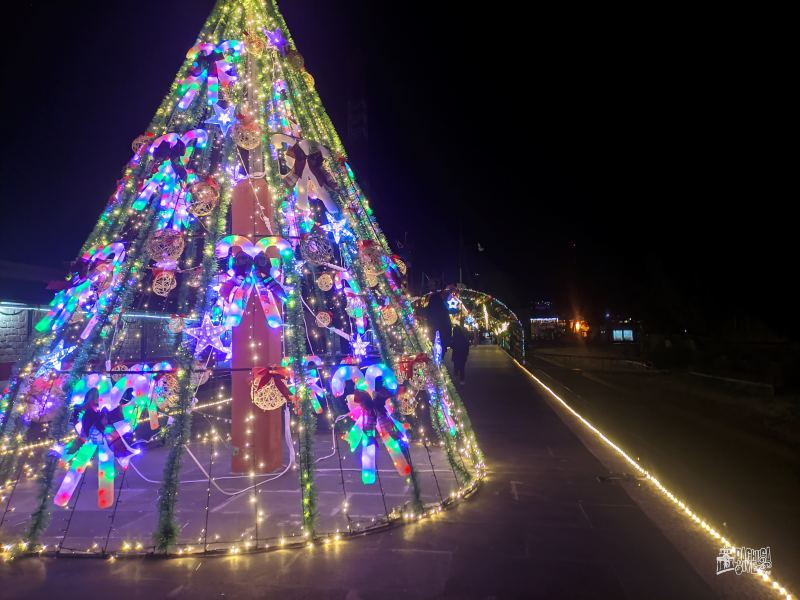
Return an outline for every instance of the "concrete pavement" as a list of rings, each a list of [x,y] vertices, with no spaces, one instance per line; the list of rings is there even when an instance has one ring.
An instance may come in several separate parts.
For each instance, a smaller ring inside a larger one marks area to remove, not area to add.
[[[324,548],[253,555],[165,560],[25,559],[0,567],[2,598],[48,597],[85,598],[88,593],[121,598],[335,598],[348,600],[406,598],[709,598],[716,594],[650,520],[620,484],[599,482],[598,477],[609,473],[553,411],[527,377],[496,347],[481,346],[473,349],[462,393],[490,469],[490,477],[474,497],[435,519]]]

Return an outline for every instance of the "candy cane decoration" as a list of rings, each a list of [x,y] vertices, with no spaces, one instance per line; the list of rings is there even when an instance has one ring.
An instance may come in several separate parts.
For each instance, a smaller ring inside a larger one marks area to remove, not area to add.
[[[170,133],[155,139],[148,149],[153,160],[160,161],[156,172],[147,180],[132,206],[133,210],[142,211],[156,195],[161,194],[158,228],[165,228],[177,211],[178,221],[177,228],[188,223],[189,219],[185,198],[187,186],[192,184],[198,180],[197,176],[189,171],[186,166],[195,150],[206,148],[208,141],[208,133],[203,129],[193,129],[181,135]]]
[[[308,355],[303,357],[302,363],[306,370],[306,375],[305,379],[306,385],[312,390],[311,401],[312,407],[317,414],[321,414],[323,410],[321,405],[319,399],[325,397],[325,390],[320,384],[320,376],[319,371],[324,365],[324,361],[319,357],[315,355]]]
[[[407,476],[412,472],[406,456],[408,440],[404,425],[393,417],[393,408],[389,393],[397,389],[397,382],[394,374],[384,363],[367,367],[366,377],[356,365],[341,365],[335,372],[331,381],[332,394],[337,397],[343,395],[346,380],[354,381],[356,388],[351,400],[348,396],[348,406],[354,425],[343,437],[348,443],[352,453],[356,448],[361,445],[362,483],[369,486],[376,481],[376,436],[379,437],[391,458],[396,471],[402,476]],[[382,377],[383,389],[378,389],[376,383],[378,377]]]
[[[251,294],[255,290],[269,327],[274,328],[281,327],[283,322],[278,302],[285,301],[287,289],[283,284],[281,267],[282,259],[294,255],[291,246],[286,240],[276,236],[263,237],[254,243],[245,236],[231,235],[223,238],[216,244],[216,256],[220,258],[229,257],[228,279],[220,286],[220,295],[224,301],[225,327],[238,327],[249,301]],[[279,257],[269,256],[269,248],[277,248]],[[239,247],[241,251],[234,255],[232,251],[233,247]]]
[[[114,288],[118,282],[119,273],[126,256],[125,247],[121,242],[115,242],[95,251],[89,250],[80,258],[88,267],[88,272],[85,277],[78,276],[72,286],[57,293],[51,302],[49,312],[34,326],[37,332],[54,331],[64,326],[79,308],[88,307],[93,315],[80,335],[81,339],[87,339],[99,320],[98,314],[109,305],[114,292]]]
[[[192,104],[203,84],[207,82],[208,92],[208,106],[218,103],[218,93],[220,82],[226,87],[238,81],[238,77],[234,64],[228,60],[227,53],[232,54],[231,58],[234,62],[238,60],[240,55],[245,52],[245,46],[243,42],[232,40],[227,40],[218,45],[207,43],[198,44],[192,47],[187,53],[186,58],[194,61],[188,75],[179,86],[178,93],[182,96],[178,106],[178,110],[186,110]]]
[[[169,362],[161,362],[152,366],[145,364],[136,364],[131,366],[128,373],[123,376],[115,383],[111,392],[110,404],[118,403],[127,389],[132,389],[133,393],[132,401],[123,411],[124,416],[132,428],[136,427],[143,414],[147,415],[151,431],[159,428],[159,412],[168,406],[174,398],[160,390],[159,383],[170,374],[162,372],[174,370]]]
[[[110,378],[104,375],[93,374],[86,377],[75,386],[71,404],[82,404],[83,408],[74,427],[77,437],[66,449],[56,445],[54,449],[62,455],[61,463],[68,469],[54,498],[55,505],[66,507],[91,460],[96,453],[98,457],[98,507],[107,508],[113,505],[114,500],[115,458],[123,468],[127,468],[131,457],[140,452],[130,447],[124,437],[133,429],[124,416],[124,407],[119,403],[125,393],[113,394]],[[80,394],[82,390],[88,390],[81,401]]]
[[[361,289],[356,279],[351,275],[349,271],[337,271],[334,276],[334,283],[337,290],[343,290],[347,302],[346,309],[347,314],[354,319],[358,335],[364,335],[366,328],[366,305],[361,295]]]

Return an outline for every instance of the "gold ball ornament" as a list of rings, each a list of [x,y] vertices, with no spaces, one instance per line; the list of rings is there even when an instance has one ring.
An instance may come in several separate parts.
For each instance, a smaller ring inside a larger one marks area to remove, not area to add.
[[[395,308],[391,306],[387,306],[381,310],[381,317],[383,321],[386,325],[392,325],[397,322],[398,318],[397,312]]]
[[[271,379],[267,384],[259,389],[254,381],[251,386],[251,394],[252,402],[261,410],[266,411],[278,409],[286,403],[286,399],[277,387],[274,380]]]
[[[286,54],[286,59],[291,67],[297,70],[302,70],[304,67],[304,58],[298,51],[294,49],[289,49]]]
[[[185,242],[182,233],[176,230],[170,229],[162,229],[153,233],[146,243],[146,249],[151,259],[157,262],[164,261],[176,261],[181,255],[185,247]]]
[[[183,332],[185,324],[183,317],[173,317],[168,320],[167,327],[168,331],[174,334],[178,334]]]
[[[156,295],[163,297],[167,297],[174,288],[178,285],[173,271],[161,271],[154,276],[151,288]]]
[[[330,312],[324,311],[320,311],[316,316],[315,320],[318,327],[326,328],[330,325],[332,321],[332,316]]]
[[[215,186],[205,181],[194,184],[190,189],[191,195],[191,201],[188,209],[190,213],[197,217],[203,217],[211,214],[218,204],[219,200],[219,191]]]
[[[258,148],[261,144],[261,130],[257,127],[238,124],[234,128],[234,140],[239,147],[245,150],[252,150]]]
[[[310,89],[314,89],[315,85],[315,79],[308,71],[304,70],[302,72],[302,76],[305,82],[307,87]]]
[[[328,273],[323,273],[316,279],[316,283],[319,289],[323,291],[328,291],[332,289],[334,284],[333,277]]]

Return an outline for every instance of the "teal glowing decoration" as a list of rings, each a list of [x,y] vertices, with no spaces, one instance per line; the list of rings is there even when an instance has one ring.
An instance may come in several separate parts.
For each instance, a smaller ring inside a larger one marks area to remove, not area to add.
[[[79,336],[85,340],[91,334],[99,319],[98,315],[101,310],[107,307],[114,293],[122,263],[125,261],[126,253],[124,244],[117,242],[95,250],[90,250],[82,256],[78,270],[73,274],[71,287],[57,293],[49,305],[49,312],[34,327],[36,331],[41,333],[60,330],[81,309],[90,319]]]
[[[228,40],[217,45],[209,43],[198,44],[192,47],[187,53],[187,59],[193,60],[188,76],[184,79],[178,89],[181,99],[178,104],[178,110],[186,110],[193,103],[204,83],[207,84],[207,92],[208,104],[216,106],[220,85],[228,87],[238,80],[235,64],[245,50],[244,44],[240,41]]]
[[[337,397],[344,395],[346,379],[352,381],[355,385],[354,393],[347,397],[349,415],[354,424],[342,438],[348,443],[351,452],[355,452],[356,448],[361,447],[361,462],[362,484],[371,485],[376,481],[376,452],[378,438],[386,449],[398,474],[405,477],[411,474],[411,467],[407,459],[408,449],[408,438],[406,432],[406,426],[394,418],[391,393],[397,390],[397,381],[392,371],[384,363],[367,367],[366,377],[356,365],[342,365],[336,369],[331,382],[332,393]]]

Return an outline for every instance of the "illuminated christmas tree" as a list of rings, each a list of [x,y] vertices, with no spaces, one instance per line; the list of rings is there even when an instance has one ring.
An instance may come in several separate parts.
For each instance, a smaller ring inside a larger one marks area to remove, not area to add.
[[[482,458],[461,402],[426,333],[417,325],[405,286],[405,265],[390,249],[355,178],[343,148],[275,4],[258,0],[219,0],[147,130],[132,142],[133,154],[106,207],[47,312],[35,326],[37,334],[3,395],[0,481],[6,482],[3,510],[32,515],[21,528],[2,518],[0,537],[30,549],[49,541],[59,551],[195,550],[264,548],[272,539],[296,543],[359,532],[389,522],[434,512],[474,489],[483,472]],[[382,503],[355,507],[354,484]],[[132,343],[131,337],[156,327],[158,344]],[[59,506],[69,516],[57,522],[50,517]]]

